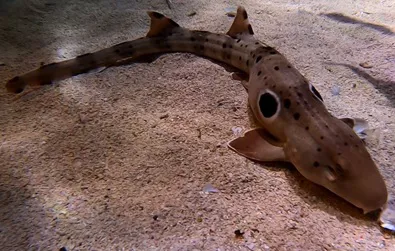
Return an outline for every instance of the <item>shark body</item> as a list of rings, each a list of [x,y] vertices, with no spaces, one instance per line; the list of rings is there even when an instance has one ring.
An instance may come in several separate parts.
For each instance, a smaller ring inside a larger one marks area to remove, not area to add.
[[[256,39],[246,11],[243,7],[239,7],[234,21],[227,34],[217,34],[204,31],[193,31],[181,27],[174,21],[157,12],[148,12],[151,19],[151,27],[146,37],[126,42],[92,53],[85,54],[66,61],[44,65],[37,69],[20,76],[15,77],[7,82],[6,87],[9,92],[16,93],[22,92],[26,86],[40,86],[50,84],[54,81],[84,73],[103,66],[107,67],[142,58],[148,55],[173,52],[187,52],[219,61],[231,66],[241,72],[242,83],[248,93],[249,104],[259,127],[246,132],[243,136],[228,142],[230,148],[245,157],[258,161],[284,161],[291,162],[303,176],[313,182],[323,186],[367,213],[383,207],[387,200],[387,190],[384,180],[362,141],[353,130],[356,121],[352,119],[339,119],[331,115],[324,106],[321,95],[288,61],[280,52]]]

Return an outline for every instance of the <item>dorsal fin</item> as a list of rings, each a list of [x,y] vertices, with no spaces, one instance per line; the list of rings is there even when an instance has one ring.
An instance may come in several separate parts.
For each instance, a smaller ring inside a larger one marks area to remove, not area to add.
[[[244,7],[239,6],[237,10],[237,13],[232,25],[228,32],[226,34],[234,38],[236,38],[244,35],[248,36],[252,36],[254,33],[251,25],[249,22],[247,13]]]
[[[150,29],[146,36],[148,37],[152,37],[164,35],[167,33],[171,32],[174,28],[180,27],[176,22],[160,13],[151,11],[147,12],[151,19]]]

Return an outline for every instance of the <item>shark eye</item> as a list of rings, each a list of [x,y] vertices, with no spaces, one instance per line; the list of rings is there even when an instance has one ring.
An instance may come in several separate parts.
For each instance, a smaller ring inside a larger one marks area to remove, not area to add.
[[[320,100],[322,103],[323,101],[323,99],[319,92],[318,92],[314,86],[310,83],[309,82],[309,87],[310,91],[314,94],[314,96]]]
[[[265,90],[265,92],[261,93],[259,97],[258,104],[259,109],[262,115],[265,119],[274,119],[279,112],[280,111],[279,100],[278,96],[276,94],[269,90]]]

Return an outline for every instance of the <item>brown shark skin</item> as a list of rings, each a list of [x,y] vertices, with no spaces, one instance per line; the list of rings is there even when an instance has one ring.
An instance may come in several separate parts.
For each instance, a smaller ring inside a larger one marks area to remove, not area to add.
[[[284,160],[292,163],[302,175],[311,181],[325,187],[357,207],[362,208],[365,213],[381,208],[387,202],[387,190],[383,179],[361,140],[348,125],[330,114],[316,93],[312,91],[308,82],[279,52],[254,38],[252,28],[248,21],[248,16],[244,8],[239,7],[234,23],[227,34],[218,34],[202,31],[192,31],[178,26],[178,24],[157,12],[149,12],[151,19],[151,28],[146,37],[123,43],[92,53],[85,54],[66,61],[44,65],[37,69],[7,81],[6,87],[9,92],[16,93],[22,92],[27,85],[34,86],[46,85],[56,81],[87,72],[100,67],[114,65],[125,60],[136,59],[149,55],[174,52],[187,52],[225,63],[249,75],[248,82],[243,83],[248,91],[249,104],[260,125],[277,140],[276,147],[281,147],[284,152]],[[271,119],[263,116],[259,101],[262,94],[269,91],[278,99],[279,110]],[[271,146],[267,142],[258,145]],[[233,149],[246,157],[238,149]]]
[[[7,90],[12,93],[20,93],[27,85],[38,86],[52,83],[54,81],[65,79],[77,75],[105,66],[110,66],[129,59],[138,59],[145,56],[161,53],[180,52],[187,52],[206,57],[232,66],[241,71],[248,73],[249,66],[250,52],[262,47],[261,43],[235,39],[223,34],[216,34],[200,31],[192,31],[181,28],[175,28],[170,32],[158,37],[145,37],[135,40],[123,43],[92,53],[85,54],[72,59],[56,63],[44,65],[37,69],[9,80],[6,85]]]

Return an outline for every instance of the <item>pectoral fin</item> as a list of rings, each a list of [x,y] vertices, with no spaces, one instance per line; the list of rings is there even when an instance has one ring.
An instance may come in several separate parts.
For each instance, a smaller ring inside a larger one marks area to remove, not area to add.
[[[239,154],[243,156],[253,160],[265,162],[278,161],[287,161],[283,148],[280,146],[276,146],[273,138],[270,138],[270,134],[266,130],[262,128],[258,128],[247,131],[242,137],[237,138],[233,140],[228,143],[228,147]]]
[[[232,77],[234,80],[241,81],[241,83],[246,90],[247,92],[248,90],[248,82],[249,78],[248,74],[241,72],[233,72],[232,75]]]

